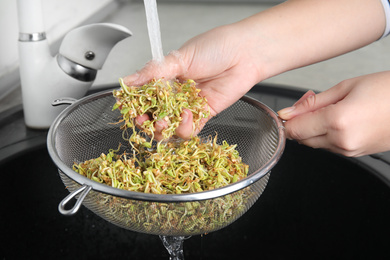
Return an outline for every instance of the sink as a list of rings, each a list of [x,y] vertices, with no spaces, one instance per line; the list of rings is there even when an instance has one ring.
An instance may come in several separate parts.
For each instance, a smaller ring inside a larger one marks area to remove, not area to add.
[[[317,258],[331,259],[338,258],[355,259],[389,259],[388,238],[390,231],[390,190],[388,185],[368,168],[355,159],[349,159],[321,150],[316,150],[300,145],[293,141],[288,141],[284,155],[272,171],[267,187],[262,195],[252,208],[238,220],[222,230],[200,236],[193,236],[184,242],[185,259],[252,259],[255,254],[258,259]],[[48,154],[45,143],[37,141],[30,148],[19,151],[0,163],[1,180],[0,185],[1,194],[0,205],[0,233],[3,241],[0,245],[0,259],[26,259],[37,258],[66,259],[170,259],[158,236],[142,234],[122,229],[102,219],[83,207],[74,216],[68,217],[61,215],[58,211],[58,204],[69,193],[61,181],[56,168]],[[261,98],[268,98],[264,93]]]
[[[184,243],[186,259],[249,259],[255,253],[265,259],[280,259],[316,256],[321,255],[325,258],[384,258],[390,256],[387,245],[387,236],[390,231],[390,188],[377,178],[353,162],[320,150],[314,150],[288,141],[284,156],[272,172],[268,185],[264,193],[252,208],[238,220],[224,229],[208,234],[189,238]],[[43,146],[8,161],[0,166],[2,175],[1,188],[1,233],[3,238],[1,254],[2,259],[28,259],[32,257],[58,259],[117,259],[126,257],[128,259],[168,259],[169,257],[158,237],[125,230],[115,226],[96,216],[84,207],[75,215],[71,217],[62,216],[57,209],[58,204],[68,193],[58,175],[57,171],[46,150]]]

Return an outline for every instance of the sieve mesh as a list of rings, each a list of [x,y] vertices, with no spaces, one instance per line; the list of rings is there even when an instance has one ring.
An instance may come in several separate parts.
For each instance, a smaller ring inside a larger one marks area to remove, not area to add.
[[[78,163],[97,157],[102,153],[108,153],[109,149],[117,148],[121,142],[121,150],[131,150],[122,137],[122,131],[116,123],[120,117],[118,110],[112,111],[112,107],[115,102],[112,92],[105,92],[90,96],[76,102],[61,113],[50,128],[48,139],[48,151],[59,169],[61,179],[70,192],[74,191],[85,185],[93,187],[83,201],[83,205],[101,217],[114,224],[130,230],[151,234],[175,236],[183,236],[207,233],[220,229],[233,222],[243,214],[255,203],[266,187],[271,169],[279,159],[284,150],[284,132],[280,121],[274,112],[261,103],[248,97],[244,97],[209,121],[199,134],[202,138],[217,135],[220,144],[224,139],[230,144],[237,144],[237,149],[244,162],[249,165],[248,178],[219,189],[196,193],[173,195],[164,195],[125,191],[92,181],[78,174],[71,169],[74,162]]]
[[[269,177],[269,173],[251,186],[230,194],[207,200],[182,202],[165,202],[134,200],[111,195],[92,190],[84,200],[83,205],[96,214],[108,221],[120,227],[130,230],[143,233],[168,236],[188,236],[213,232],[230,224],[244,214],[256,201],[265,189]],[[69,191],[73,191],[81,187],[81,185],[72,180],[60,171],[60,175],[62,180]]]

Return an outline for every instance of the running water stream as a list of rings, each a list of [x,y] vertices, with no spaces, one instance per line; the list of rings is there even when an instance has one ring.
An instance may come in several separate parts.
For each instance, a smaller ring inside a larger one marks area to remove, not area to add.
[[[164,58],[162,47],[161,34],[156,0],[144,0],[148,31],[151,48],[152,56],[154,61],[159,62],[163,62]],[[184,260],[183,246],[183,242],[186,237],[180,236],[159,236],[164,246],[170,254],[170,260]]]
[[[156,0],[144,0],[145,11],[146,13],[147,25],[152,54],[153,60],[158,61],[156,62],[161,62],[165,59],[163,54],[161,36],[159,19],[158,15],[157,6]]]
[[[184,255],[183,244],[184,240],[188,238],[189,237],[179,236],[163,236],[159,235],[160,238],[163,243],[164,247],[166,248],[170,255],[170,260],[182,260],[184,259]]]

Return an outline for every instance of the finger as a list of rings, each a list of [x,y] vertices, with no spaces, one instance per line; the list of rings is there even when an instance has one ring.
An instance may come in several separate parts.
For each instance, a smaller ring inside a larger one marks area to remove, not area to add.
[[[164,120],[158,120],[154,125],[155,128],[154,137],[158,141],[163,139],[162,131],[167,127],[167,122]],[[147,114],[142,114],[144,115],[140,115],[135,118],[135,122],[136,126],[140,129],[142,129],[142,125],[145,121],[150,120],[150,116]]]
[[[317,149],[319,148],[329,150],[335,152],[336,150],[336,148],[332,146],[329,142],[329,137],[326,133],[325,135],[316,136],[306,139],[297,141],[301,144]]]
[[[285,122],[286,137],[292,139],[298,140],[298,141],[320,136],[327,134],[327,127],[326,114],[327,112],[325,108],[313,112],[309,112],[305,114],[295,117]]]
[[[317,136],[303,140],[297,141],[301,144],[314,148],[319,148],[323,149],[349,157],[355,157],[362,156],[368,154],[368,153],[363,150],[358,149],[356,150],[347,150],[339,146],[338,143],[333,140],[332,135],[333,134],[327,133],[329,134],[318,136]]]
[[[279,117],[285,120],[291,119],[292,118],[290,114],[296,107],[298,105],[311,96],[313,96],[316,94],[311,90],[310,90],[306,92],[298,101],[294,103],[292,107],[288,107],[283,109],[279,111],[278,112]]]
[[[193,115],[191,111],[187,109],[185,109],[181,115],[182,119],[182,120],[179,125],[175,132],[177,136],[181,138],[186,140],[191,138],[194,135],[196,135],[193,128]],[[163,136],[162,134],[163,130],[167,128],[168,127],[168,123],[164,120],[159,120],[155,123],[154,128],[155,126],[154,138],[159,141],[165,138]],[[145,114],[144,115],[138,116],[136,119],[136,125],[141,126],[144,121],[149,120],[149,116]]]
[[[313,96],[316,94],[311,90],[310,90],[308,91],[296,102],[295,102],[293,106],[297,106],[298,105],[308,98],[308,97]]]
[[[341,100],[347,95],[349,90],[343,87],[339,84],[334,87],[327,90],[318,94],[313,95],[307,92],[304,96],[306,95],[306,99],[301,98],[296,104],[290,107],[283,109],[278,112],[279,116],[284,120],[289,120],[299,115],[306,113],[315,111],[322,108],[336,103]]]
[[[285,120],[289,120],[303,112],[302,110],[306,108],[310,108],[310,106],[314,106],[315,94],[313,91],[310,90],[304,94],[293,106],[285,108],[279,111],[278,112],[279,117],[280,117]],[[308,113],[309,111],[315,108],[311,108],[311,109],[307,111]],[[310,99],[310,100],[307,99],[311,98]]]
[[[193,115],[191,111],[187,109],[185,109],[181,115],[182,119],[181,123],[180,124],[176,130],[176,135],[181,138],[187,140],[194,136],[196,136],[203,128],[207,122],[211,117],[207,118],[202,118],[200,121],[198,126],[194,129],[193,119]]]
[[[336,146],[332,145],[329,141],[329,136],[327,135],[319,135],[321,136],[317,136],[313,137],[303,140],[298,141],[298,143],[311,147],[315,149],[319,149],[319,148],[327,150],[332,152],[335,153],[346,155],[345,152],[345,150],[343,150]]]
[[[155,126],[154,138],[159,141],[164,139],[162,132],[162,131],[168,127],[168,125],[167,121],[163,120],[159,120],[155,123],[154,127]]]
[[[135,122],[136,126],[140,127],[145,121],[150,120],[150,119],[149,115],[145,114],[141,115],[140,115],[135,118]]]
[[[177,136],[178,136],[185,140],[190,139],[193,133],[193,115],[191,111],[187,109],[186,109],[181,113],[182,120],[177,128],[175,132]]]

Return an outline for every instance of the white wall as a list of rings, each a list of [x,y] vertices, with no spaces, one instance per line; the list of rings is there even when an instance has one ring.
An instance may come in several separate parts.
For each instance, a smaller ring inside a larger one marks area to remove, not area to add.
[[[18,36],[18,27],[16,5],[16,0],[2,0],[0,3],[0,31],[1,35],[0,46],[0,79],[4,78],[8,74],[12,73],[18,66],[17,42]],[[1,97],[1,91],[4,86],[0,85],[0,95]],[[0,84],[3,82],[0,80]],[[5,81],[3,84],[5,85]]]

